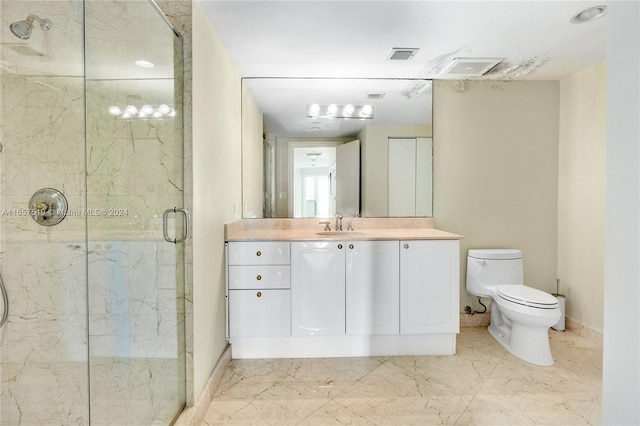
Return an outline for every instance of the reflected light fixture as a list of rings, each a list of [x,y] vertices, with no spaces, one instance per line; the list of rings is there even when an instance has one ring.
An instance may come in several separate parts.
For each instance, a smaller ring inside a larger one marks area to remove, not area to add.
[[[373,119],[373,107],[370,105],[360,105],[344,104],[346,105],[330,104],[325,105],[317,104],[309,104],[306,108],[307,117],[315,119],[318,118],[335,118],[348,119],[352,118],[363,119]]]
[[[113,105],[107,108],[109,114],[115,118],[130,119],[147,119],[152,118],[156,119],[171,118],[176,118],[176,113],[175,109],[170,107],[166,104],[161,104],[156,108],[148,104],[145,104],[139,108],[133,105],[128,105],[123,108]]]
[[[139,67],[144,68],[152,68],[155,66],[152,62],[145,60],[137,60],[133,63]]]

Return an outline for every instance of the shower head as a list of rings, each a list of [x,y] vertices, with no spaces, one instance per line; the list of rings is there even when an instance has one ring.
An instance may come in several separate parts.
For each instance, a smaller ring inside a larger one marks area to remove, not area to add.
[[[52,21],[48,19],[42,19],[35,15],[29,15],[26,20],[15,22],[10,25],[10,29],[13,34],[17,37],[24,40],[29,39],[31,35],[32,29],[34,25],[34,21],[37,21],[39,23],[42,30],[47,31],[53,26]]]

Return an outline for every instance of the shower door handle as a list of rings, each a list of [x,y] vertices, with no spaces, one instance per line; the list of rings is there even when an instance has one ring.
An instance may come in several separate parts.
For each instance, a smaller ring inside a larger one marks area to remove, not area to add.
[[[191,220],[190,213],[187,209],[175,207],[174,208],[165,210],[163,217],[163,233],[164,239],[168,242],[176,244],[181,243],[187,240],[191,235]],[[168,234],[168,216],[172,213],[182,213],[184,218],[184,230],[183,234],[181,238],[175,238],[171,239]]]

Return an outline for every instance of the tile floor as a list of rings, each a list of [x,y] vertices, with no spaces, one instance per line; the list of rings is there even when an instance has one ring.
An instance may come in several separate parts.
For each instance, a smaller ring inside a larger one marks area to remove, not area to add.
[[[202,425],[438,425],[544,425],[599,424],[601,405],[602,343],[581,337],[576,331],[557,332],[549,330],[555,363],[552,367],[539,367],[521,361],[507,352],[482,327],[464,327],[458,337],[456,356],[418,356],[396,357],[240,360],[233,360],[219,387],[204,419]]]

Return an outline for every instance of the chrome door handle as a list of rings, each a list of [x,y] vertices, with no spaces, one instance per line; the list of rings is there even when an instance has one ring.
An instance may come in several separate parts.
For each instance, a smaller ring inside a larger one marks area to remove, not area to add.
[[[190,213],[187,209],[175,207],[174,208],[165,210],[163,214],[163,236],[166,241],[174,244],[181,243],[185,241],[190,238],[191,234],[191,222]],[[168,216],[172,213],[182,213],[184,217],[184,230],[183,234],[181,238],[177,238],[171,239],[168,234]]]

